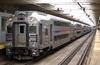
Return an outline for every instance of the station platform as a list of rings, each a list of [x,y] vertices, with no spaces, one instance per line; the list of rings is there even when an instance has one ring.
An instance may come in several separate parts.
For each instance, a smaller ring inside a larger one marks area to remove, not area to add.
[[[90,64],[88,65],[100,65],[100,30],[97,30],[96,33],[94,44],[94,45],[91,56]]]

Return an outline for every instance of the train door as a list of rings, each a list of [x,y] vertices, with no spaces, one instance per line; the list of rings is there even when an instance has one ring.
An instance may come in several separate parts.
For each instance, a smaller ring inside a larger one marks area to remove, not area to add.
[[[53,37],[53,25],[50,21],[49,32],[48,30],[49,34],[49,41],[50,43],[49,42],[51,49],[53,46],[53,40],[54,42]]]
[[[42,23],[39,23],[39,41],[41,45],[42,43],[42,27],[43,27]]]
[[[27,46],[28,42],[28,24],[24,22],[15,22],[13,25],[13,41],[14,47],[27,47],[28,45]]]
[[[51,38],[50,37],[51,34],[49,33],[53,31],[50,31],[50,22],[48,21],[43,20],[41,24],[41,28],[39,29],[42,29],[38,31],[42,31],[40,37],[41,38],[43,39],[40,39],[42,43],[42,47],[45,48],[50,46],[51,44],[50,39],[53,39]],[[51,30],[52,30],[52,29],[51,28]]]

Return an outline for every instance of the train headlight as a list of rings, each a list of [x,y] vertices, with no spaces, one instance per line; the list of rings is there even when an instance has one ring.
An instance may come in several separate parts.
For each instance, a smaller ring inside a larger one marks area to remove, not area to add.
[[[6,49],[7,52],[11,52],[11,49]]]
[[[11,55],[12,53],[11,49],[7,48],[6,51],[6,55],[10,55],[9,54]]]

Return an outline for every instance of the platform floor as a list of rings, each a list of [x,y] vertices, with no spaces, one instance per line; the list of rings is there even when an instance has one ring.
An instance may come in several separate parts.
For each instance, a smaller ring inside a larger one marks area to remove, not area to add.
[[[91,56],[91,58],[90,65],[100,65],[100,30],[97,30],[95,38],[93,50]]]

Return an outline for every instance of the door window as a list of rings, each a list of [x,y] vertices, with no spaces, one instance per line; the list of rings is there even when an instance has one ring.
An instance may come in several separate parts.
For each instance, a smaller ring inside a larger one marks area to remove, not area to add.
[[[20,33],[24,33],[24,26],[20,26]]]
[[[45,35],[48,35],[48,29],[46,27],[45,31]]]

